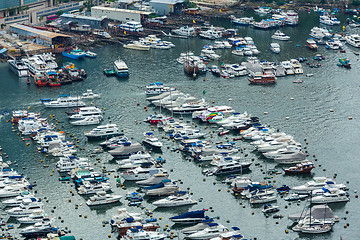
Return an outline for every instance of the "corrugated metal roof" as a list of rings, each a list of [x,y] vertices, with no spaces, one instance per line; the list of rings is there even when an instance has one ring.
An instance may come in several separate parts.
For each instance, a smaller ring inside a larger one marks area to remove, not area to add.
[[[67,14],[65,13],[60,16],[61,17],[65,17],[72,18],[81,19],[90,20],[97,21],[101,21],[106,18],[105,16],[99,17],[83,16],[84,15],[74,14]]]
[[[183,3],[185,1],[181,0],[151,0],[150,3],[161,3],[165,4],[174,5],[179,3]]]
[[[116,2],[120,3],[124,3],[129,4],[133,2],[133,0],[119,0]]]
[[[52,32],[40,30],[39,29],[31,28],[31,27],[20,24],[18,24],[14,23],[16,24],[11,24],[10,27],[18,28],[19,29],[30,32],[36,34],[46,37],[50,38],[61,37],[66,37],[71,38],[71,36],[59,33]]]
[[[136,10],[123,9],[115,8],[106,7],[94,6],[96,7],[92,7],[92,9],[104,10],[117,12],[132,13],[138,14],[147,15],[151,14],[153,12],[149,12]]]

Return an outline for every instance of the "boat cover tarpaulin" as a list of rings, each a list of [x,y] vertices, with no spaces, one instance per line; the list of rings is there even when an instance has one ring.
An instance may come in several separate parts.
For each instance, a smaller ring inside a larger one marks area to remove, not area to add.
[[[311,208],[311,217],[315,218],[316,219],[323,220],[338,219],[338,216],[334,215],[332,210],[326,205],[316,205]],[[310,212],[308,209],[305,213],[299,212],[301,213],[293,214],[289,215],[288,218],[289,219],[295,222],[297,222],[302,219],[306,217],[306,216],[310,216]]]
[[[205,218],[204,214],[205,210],[197,210],[199,211],[195,211],[187,212],[183,214],[176,216],[170,218],[170,219],[174,219],[191,218]]]
[[[2,48],[1,50],[0,48],[0,54],[4,53],[8,50],[6,48]]]

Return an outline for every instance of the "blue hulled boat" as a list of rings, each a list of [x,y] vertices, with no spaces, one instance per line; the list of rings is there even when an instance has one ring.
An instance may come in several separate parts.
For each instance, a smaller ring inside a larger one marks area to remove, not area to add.
[[[82,59],[86,57],[86,53],[85,52],[81,50],[76,48],[77,49],[73,49],[69,51],[66,51],[62,52],[62,54],[65,58],[66,57],[73,59]]]
[[[207,216],[205,216],[205,209],[201,210],[187,212],[183,214],[169,218],[172,221],[176,223],[189,223],[200,222],[210,218]]]

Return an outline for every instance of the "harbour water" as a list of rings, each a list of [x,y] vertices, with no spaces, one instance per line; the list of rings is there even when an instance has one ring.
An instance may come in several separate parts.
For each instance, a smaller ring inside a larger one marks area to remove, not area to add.
[[[294,186],[303,184],[314,176],[323,176],[332,177],[337,174],[336,182],[346,183],[350,189],[351,201],[345,204],[330,205],[334,213],[340,217],[340,222],[334,225],[332,232],[317,236],[300,235],[288,229],[292,222],[286,218],[289,214],[301,212],[304,207],[304,202],[289,204],[279,196],[276,205],[281,206],[282,219],[266,218],[259,208],[252,208],[247,201],[227,192],[228,186],[220,183],[222,179],[213,176],[206,177],[200,173],[205,167],[187,160],[179,153],[169,151],[177,144],[162,138],[164,149],[162,155],[167,161],[164,167],[169,170],[171,179],[182,181],[181,187],[185,190],[189,189],[195,199],[203,198],[203,202],[191,207],[162,210],[154,210],[154,217],[158,218],[162,228],[167,224],[172,225],[168,218],[186,211],[206,208],[208,216],[221,217],[217,221],[228,227],[238,226],[245,237],[261,239],[340,239],[357,239],[360,232],[357,225],[360,221],[359,200],[354,197],[360,180],[358,159],[360,138],[357,132],[360,126],[359,101],[359,58],[351,52],[357,50],[345,45],[346,54],[328,50],[321,46],[318,52],[327,57],[320,68],[312,69],[304,65],[304,75],[279,78],[275,86],[250,86],[246,77],[228,79],[217,78],[209,74],[194,80],[183,73],[183,68],[175,59],[188,48],[198,54],[203,45],[212,41],[192,37],[188,42],[184,39],[168,39],[177,46],[169,50],[151,50],[146,52],[123,49],[121,45],[109,45],[92,49],[99,55],[96,59],[86,59],[82,61],[74,61],[77,67],[86,69],[88,76],[86,80],[57,88],[38,88],[34,84],[26,85],[26,79],[18,79],[8,68],[8,64],[0,64],[0,111],[6,110],[29,109],[45,116],[55,115],[51,122],[58,118],[58,126],[64,131],[75,135],[80,141],[79,145],[87,150],[79,151],[79,156],[89,156],[87,151],[98,146],[98,142],[87,142],[83,134],[93,126],[76,127],[69,124],[64,109],[45,109],[40,102],[40,98],[54,98],[62,94],[78,95],[89,89],[102,94],[101,98],[91,102],[105,109],[105,122],[116,123],[132,141],[141,141],[143,132],[151,129],[147,123],[137,124],[150,114],[159,111],[145,101],[144,89],[147,84],[159,81],[206,100],[217,105],[229,105],[240,112],[246,111],[254,116],[259,116],[262,122],[291,135],[305,146],[310,154],[309,160],[317,160],[312,174],[305,177],[275,175],[270,180],[277,186],[285,185]],[[37,152],[35,143],[26,146],[4,117],[0,122],[0,144],[8,155],[10,160],[18,164],[15,168],[37,183],[35,189],[39,197],[49,200],[45,206],[48,214],[57,218],[56,225],[67,228],[79,239],[106,239],[110,233],[110,238],[115,239],[116,234],[111,234],[109,225],[102,226],[102,221],[108,221],[119,207],[126,207],[133,211],[141,211],[139,207],[127,207],[127,202],[122,198],[122,204],[110,206],[89,208],[85,203],[86,199],[76,194],[72,195],[70,191],[75,192],[73,185],[57,181],[59,176],[55,169],[57,159]],[[304,47],[310,28],[318,25],[318,15],[301,13],[299,26],[294,28],[284,28],[283,32],[292,38],[289,42],[280,42],[282,52],[276,56],[270,50],[271,36],[276,30],[266,31],[256,30],[246,27],[240,29],[240,35],[252,37],[261,54],[259,58],[271,61],[281,61],[302,56],[311,59],[315,54]],[[237,142],[240,146],[245,147],[244,158],[249,160],[255,159],[250,172],[243,174],[261,182],[265,176],[261,170],[277,167],[274,162],[266,160],[255,153],[248,142]],[[119,57],[126,62],[130,70],[130,76],[127,80],[104,76],[102,72],[104,68],[111,67],[113,62]],[[218,63],[240,63],[246,59],[231,54],[231,50],[216,50],[222,57]],[[95,158],[99,157],[101,162],[97,164],[96,168],[116,169],[116,164],[106,152],[91,159],[96,162]],[[111,173],[110,179],[114,193],[123,195],[138,188],[134,185],[125,182],[126,190],[115,187],[115,173]],[[338,57],[348,57],[352,65],[352,70],[337,67]],[[226,137],[233,139],[230,135],[219,137],[214,135],[213,142],[226,141]],[[213,20],[215,24],[231,27],[230,21]],[[205,132],[216,130],[198,123],[196,127]],[[149,199],[142,204],[149,209],[154,209]],[[156,135],[161,137],[166,135],[155,128]],[[297,79],[304,80],[300,85],[292,82]],[[66,60],[59,56],[59,66]],[[313,77],[305,77],[306,73],[314,73]],[[340,31],[340,27],[336,27],[333,31]],[[356,29],[345,31],[355,33]],[[175,232],[180,228],[173,226]],[[146,105],[149,111],[143,110]]]

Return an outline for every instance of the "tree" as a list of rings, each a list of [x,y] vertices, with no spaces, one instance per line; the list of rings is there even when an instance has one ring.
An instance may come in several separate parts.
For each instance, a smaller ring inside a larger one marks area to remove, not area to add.
[[[39,21],[42,21],[44,17],[45,16],[40,16],[39,19]]]
[[[56,13],[57,16],[61,16],[64,12],[61,10]]]

